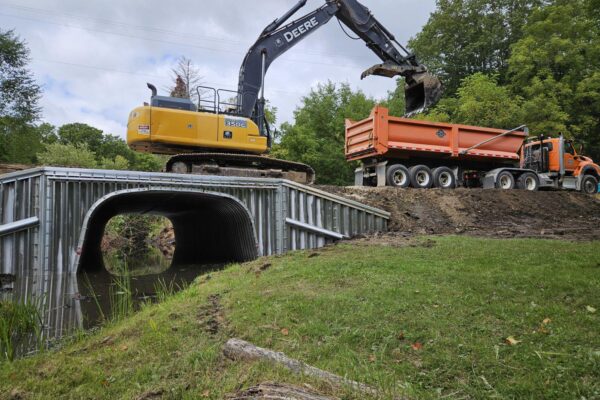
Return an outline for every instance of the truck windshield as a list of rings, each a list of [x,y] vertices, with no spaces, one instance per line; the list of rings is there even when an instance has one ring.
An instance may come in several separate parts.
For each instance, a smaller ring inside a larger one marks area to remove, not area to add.
[[[573,146],[572,142],[567,142],[565,146],[565,152],[572,155],[575,155],[575,150]]]

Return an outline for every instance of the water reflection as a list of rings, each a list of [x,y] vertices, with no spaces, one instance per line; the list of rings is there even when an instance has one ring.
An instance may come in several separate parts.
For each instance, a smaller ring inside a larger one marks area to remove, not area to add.
[[[0,290],[0,301],[31,302],[39,305],[43,322],[42,339],[51,345],[57,339],[82,329],[87,330],[103,323],[103,315],[107,320],[112,320],[111,304],[114,304],[114,296],[124,295],[115,285],[119,278],[104,269],[98,272],[82,273],[76,275],[51,273],[43,275],[33,274],[3,280]],[[112,271],[122,272],[128,270],[130,274],[128,278],[130,285],[133,308],[138,309],[141,303],[156,300],[157,288],[162,283],[171,284],[175,290],[187,286],[199,275],[221,268],[221,265],[185,266],[170,266],[170,261],[163,258],[154,258],[150,254],[150,259],[156,262],[148,264],[148,258],[143,258],[141,262],[124,264],[122,260],[105,258],[106,268]],[[21,349],[20,353],[25,353],[37,347],[33,343],[29,349]]]

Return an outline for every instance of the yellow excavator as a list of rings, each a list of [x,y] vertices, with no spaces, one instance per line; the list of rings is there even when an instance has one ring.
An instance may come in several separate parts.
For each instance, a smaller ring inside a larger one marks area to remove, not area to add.
[[[166,172],[251,177],[271,177],[287,179],[306,184],[314,183],[314,170],[308,165],[266,157],[273,143],[270,127],[265,117],[265,74],[274,60],[335,17],[344,25],[357,35],[383,62],[368,69],[362,74],[362,78],[372,75],[391,77],[401,76],[405,78],[406,114],[414,114],[424,110],[437,102],[441,96],[442,86],[439,80],[417,61],[372,14],[368,9],[356,0],[327,0],[323,6],[290,23],[285,24],[296,12],[306,5],[307,0],[301,0],[290,10],[267,26],[247,53],[240,70],[237,92],[200,86],[196,89],[200,100],[198,104],[186,99],[158,95],[156,87],[148,83],[152,94],[150,103],[135,109],[129,114],[127,138],[129,146],[136,151],[173,155],[166,164]]]

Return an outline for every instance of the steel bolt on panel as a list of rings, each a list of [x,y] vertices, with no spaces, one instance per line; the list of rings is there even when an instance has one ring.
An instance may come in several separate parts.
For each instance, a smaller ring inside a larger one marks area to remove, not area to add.
[[[109,199],[122,199],[123,203],[135,193],[140,200],[147,193],[170,194],[174,196],[203,194],[204,198],[221,199],[215,203],[224,219],[228,219],[234,203],[238,212],[247,214],[252,226],[257,255],[281,254],[288,251],[321,247],[340,239],[387,229],[388,213],[314,188],[279,179],[247,178],[76,169],[45,167],[0,176],[0,272],[21,275],[34,270],[38,272],[77,272],[82,243],[87,230],[99,228],[87,226],[94,211],[104,206]],[[138,210],[134,204],[120,204],[130,212],[153,213],[152,207],[140,205]],[[163,203],[161,212],[169,211]]]

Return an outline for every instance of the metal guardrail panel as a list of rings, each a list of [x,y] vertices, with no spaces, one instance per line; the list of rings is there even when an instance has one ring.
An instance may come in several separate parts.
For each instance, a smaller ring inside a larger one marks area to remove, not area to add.
[[[244,205],[253,219],[257,246],[261,255],[279,254],[292,250],[321,247],[341,237],[348,237],[386,229],[389,213],[310,187],[279,179],[247,178],[154,173],[56,168],[38,168],[0,176],[0,272],[23,274],[26,270],[75,272],[78,244],[88,212],[95,203],[110,193],[135,189],[153,189],[172,192],[201,191],[232,196]],[[22,221],[32,222],[35,217],[39,223],[25,226],[23,230],[4,229],[6,234],[2,234],[2,226],[10,228]]]

